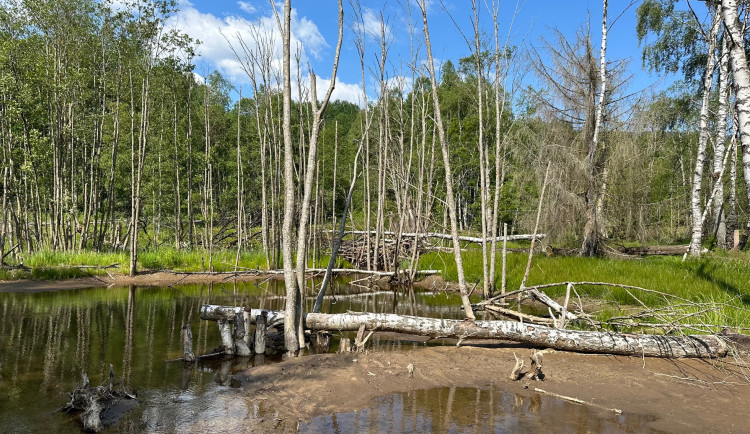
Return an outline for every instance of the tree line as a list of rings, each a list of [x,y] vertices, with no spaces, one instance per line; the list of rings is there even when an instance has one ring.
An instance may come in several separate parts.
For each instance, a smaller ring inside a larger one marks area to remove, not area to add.
[[[707,239],[719,248],[732,248],[732,233],[747,221],[748,133],[742,130],[748,112],[744,29],[736,25],[748,6],[740,1],[707,2],[710,18],[704,22],[672,0],[647,0],[638,7],[638,35],[643,40],[645,64],[658,71],[682,71],[685,78],[661,93],[633,92],[629,87],[626,61],[606,57],[608,22],[605,1],[601,42],[584,26],[572,40],[557,32],[532,47],[515,46],[500,32],[501,21],[510,14],[497,3],[473,2],[473,28],[455,30],[465,41],[466,57],[438,64],[431,59],[426,12],[406,1],[400,17],[380,13],[380,32],[365,28],[365,8],[356,1],[341,6],[341,45],[357,49],[362,83],[375,83],[375,90],[363,87],[361,104],[330,100],[330,92],[317,93],[316,73],[300,62],[300,51],[290,45],[288,84],[278,63],[285,32],[269,33],[250,21],[245,38],[227,34],[227,41],[247,75],[244,88],[215,72],[203,78],[195,74],[196,41],[166,25],[178,9],[173,0],[133,0],[118,8],[101,1],[9,0],[0,12],[0,136],[3,162],[0,237],[3,258],[44,250],[129,250],[134,274],[139,251],[169,246],[179,249],[206,249],[210,258],[215,249],[261,249],[270,269],[289,261],[314,259],[330,249],[327,232],[340,222],[345,208],[348,227],[373,232],[365,240],[367,269],[394,270],[402,255],[416,259],[419,248],[393,255],[386,232],[476,233],[483,237],[484,293],[492,291],[496,245],[505,228],[509,234],[532,231],[547,164],[550,176],[540,224],[553,243],[571,247],[586,255],[604,254],[607,242],[690,242],[690,252],[698,255]],[[411,47],[406,59],[394,57],[389,23],[403,18]],[[296,243],[297,259],[284,253],[284,241]],[[490,28],[480,25],[489,15]]]

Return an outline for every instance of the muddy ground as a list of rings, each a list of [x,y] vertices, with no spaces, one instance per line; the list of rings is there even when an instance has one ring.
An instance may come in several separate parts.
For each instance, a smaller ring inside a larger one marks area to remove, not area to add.
[[[651,416],[645,426],[647,430],[671,432],[748,432],[750,428],[750,383],[745,375],[750,371],[734,358],[718,360],[672,360],[601,355],[589,355],[546,350],[543,356],[544,381],[511,381],[509,375],[515,363],[514,354],[528,359],[532,350],[509,343],[478,346],[451,346],[423,347],[407,351],[374,351],[363,353],[314,355],[256,367],[234,374],[242,383],[241,395],[245,402],[233,404],[250,408],[272,408],[278,413],[241,417],[231,420],[199,422],[190,431],[237,430],[296,431],[300,422],[308,421],[317,416],[358,410],[372,405],[376,398],[402,392],[443,387],[499,388],[525,396],[537,395],[535,388],[585,401],[600,412],[607,413],[607,409],[618,409],[628,414]],[[492,431],[492,426],[480,427],[479,431]],[[413,374],[407,369],[413,365]]]
[[[256,281],[270,279],[283,279],[283,274],[255,273],[242,272],[238,273],[225,272],[221,273],[184,273],[165,271],[145,271],[133,277],[117,273],[110,273],[106,275],[60,280],[37,280],[23,279],[11,281],[0,281],[0,292],[21,292],[30,293],[37,292],[79,289],[97,287],[124,286],[134,285],[139,286],[169,286],[181,284],[219,283],[237,281]],[[445,282],[439,275],[433,275],[416,282],[414,286],[428,290],[456,290],[457,286],[449,282]],[[373,278],[373,283],[387,287],[389,282],[387,278]]]

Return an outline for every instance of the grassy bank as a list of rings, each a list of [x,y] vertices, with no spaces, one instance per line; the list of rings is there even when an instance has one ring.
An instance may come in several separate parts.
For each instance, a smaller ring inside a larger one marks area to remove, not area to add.
[[[654,257],[628,260],[558,256],[549,257],[540,255],[534,257],[527,286],[557,282],[574,281],[605,282],[643,287],[673,295],[697,304],[680,308],[683,313],[697,313],[685,321],[750,328],[750,254],[744,253],[727,254],[712,254],[683,262],[680,257]],[[40,251],[23,258],[25,269],[0,269],[0,280],[13,280],[27,278],[42,280],[56,280],[110,273],[127,274],[129,259],[126,253],[68,252]],[[600,319],[607,319],[630,311],[641,303],[651,307],[663,306],[677,301],[659,294],[604,286],[578,285],[575,290],[583,299],[604,302],[595,312]],[[202,250],[184,251],[165,248],[156,251],[140,252],[138,264],[139,270],[203,271],[208,269],[208,252]],[[452,254],[443,252],[432,252],[421,256],[419,264],[420,269],[440,269],[444,280],[457,281],[456,265]],[[519,287],[526,266],[527,254],[511,253],[508,257],[507,289],[512,290]],[[467,278],[471,285],[481,281],[482,271],[481,250],[471,250],[464,253],[464,266]],[[265,255],[260,251],[243,251],[238,265],[243,269],[266,269]],[[236,250],[213,252],[214,271],[233,271]],[[546,293],[553,297],[562,297],[566,291],[564,286],[545,288]],[[702,312],[706,303],[717,303],[721,308]],[[329,257],[323,256],[318,264],[309,263],[310,267],[325,266]],[[110,269],[81,268],[77,266],[104,266],[117,265]],[[495,285],[500,288],[499,257]]]
[[[750,256],[746,253],[710,254],[698,259],[689,259],[683,262],[681,257],[652,257],[628,260],[600,258],[534,256],[527,286],[557,282],[576,281],[604,282],[636,286],[656,290],[698,303],[717,303],[721,305],[720,309],[695,315],[685,320],[692,323],[701,322],[739,327],[750,327]],[[614,287],[581,285],[575,288],[581,297],[606,301],[609,305],[597,313],[601,319],[623,314],[626,309],[639,304],[634,295],[643,303],[652,307],[662,306],[675,301],[658,294],[639,291],[629,291]],[[424,255],[419,262],[422,269],[443,269],[443,279],[457,281],[456,264],[450,253],[435,252]],[[519,288],[525,270],[528,254],[508,254],[507,289],[512,290]],[[467,278],[471,285],[482,280],[482,260],[481,251],[466,251],[464,255],[464,266]],[[565,286],[544,289],[546,293],[553,297],[565,296]],[[684,309],[685,314],[700,311],[699,307]],[[495,284],[500,288],[500,270],[498,266]]]
[[[124,252],[109,253],[88,251],[74,252],[64,252],[45,250],[22,257],[25,268],[11,269],[0,269],[0,280],[34,279],[39,280],[57,280],[106,274],[107,272],[125,274],[129,273],[129,255]],[[190,272],[205,271],[209,270],[209,252],[205,250],[177,250],[173,248],[162,248],[157,250],[140,252],[138,256],[138,271],[170,270]],[[265,255],[259,250],[247,250],[241,252],[238,266],[240,270],[255,269],[266,270],[267,266]],[[213,267],[216,272],[235,271],[236,250],[213,251]],[[317,263],[311,260],[307,267],[325,267],[329,259],[329,255],[322,255]],[[82,268],[78,266],[93,267],[108,267],[112,265],[116,266],[106,269]],[[339,266],[346,267],[348,263],[340,259]]]
[[[52,280],[105,274],[107,271],[125,274],[129,272],[129,255],[124,252],[107,253],[86,251],[76,252],[61,252],[48,250],[33,253],[23,259],[23,265],[29,269],[0,270],[0,280],[13,280],[27,278],[42,280]],[[138,270],[149,270],[206,271],[209,266],[209,252],[203,250],[181,251],[171,248],[165,248],[154,251],[139,252],[138,263]],[[214,271],[227,271],[234,270],[236,251],[225,250],[213,252]],[[246,269],[266,269],[265,257],[262,252],[246,251],[241,253],[239,267]],[[107,267],[111,265],[116,267],[106,269],[79,268],[78,266],[92,266]]]

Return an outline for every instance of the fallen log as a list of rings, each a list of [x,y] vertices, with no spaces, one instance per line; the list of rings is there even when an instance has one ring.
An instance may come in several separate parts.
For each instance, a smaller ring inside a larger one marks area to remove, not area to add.
[[[190,272],[167,270],[160,270],[163,272],[178,275],[198,275],[215,276],[226,275],[230,276],[235,275],[283,275],[284,271],[280,269],[271,269],[269,270],[260,269],[256,270],[234,271],[194,272]],[[408,270],[401,270],[395,272],[370,270],[351,268],[334,268],[331,273],[338,274],[359,274],[380,277],[391,277],[397,274],[408,274]],[[306,268],[305,272],[309,274],[324,274],[327,270],[323,268]],[[417,274],[426,276],[431,275],[440,274],[441,270],[417,270]]]
[[[430,232],[424,233],[402,233],[399,235],[403,238],[433,238],[451,240],[453,235],[449,234]],[[496,242],[501,242],[506,239],[509,241],[531,241],[535,236],[530,234],[519,234],[517,235],[510,235],[506,237],[500,236],[495,238]],[[462,241],[476,243],[482,243],[482,237],[463,236],[459,236],[459,241]],[[375,235],[377,231],[347,231],[346,234],[357,235]],[[397,232],[383,231],[380,235],[394,236],[398,236]],[[536,238],[539,240],[545,238],[546,234],[536,234]],[[493,241],[491,237],[487,239],[488,242]],[[329,233],[333,231],[328,230]]]
[[[643,256],[662,255],[666,256],[673,255],[682,255],[687,251],[688,245],[664,245],[662,246],[643,246],[625,247],[621,249],[621,253],[632,255]]]
[[[524,324],[514,321],[468,321],[428,318],[402,315],[348,312],[344,314],[333,314],[307,313],[304,318],[304,327],[311,330],[358,331],[363,324],[367,330],[413,334],[435,338],[476,339],[505,339],[537,346],[577,352],[672,358],[705,358],[722,357],[727,354],[728,348],[724,340],[714,335],[671,336],[560,329],[540,325]],[[225,320],[232,321],[239,307],[204,305],[201,309],[201,318],[205,320]],[[283,322],[284,311],[266,311],[269,323],[276,321]],[[253,323],[262,310],[258,309],[245,309]]]

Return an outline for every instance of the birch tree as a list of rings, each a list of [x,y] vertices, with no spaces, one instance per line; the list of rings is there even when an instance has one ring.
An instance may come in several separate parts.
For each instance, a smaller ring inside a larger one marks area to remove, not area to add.
[[[721,20],[717,10],[713,15],[711,27],[708,37],[708,47],[707,60],[702,89],[702,100],[700,114],[700,126],[696,162],[694,168],[691,193],[691,206],[692,222],[691,241],[687,252],[692,256],[699,256],[701,252],[701,243],[703,228],[703,222],[702,218],[703,210],[701,202],[702,196],[703,171],[705,162],[708,139],[711,134],[709,122],[709,106],[711,98],[711,91],[714,75],[716,40],[718,36]]]
[[[305,273],[307,254],[307,227],[310,214],[310,204],[313,187],[318,140],[322,119],[335,86],[339,58],[343,37],[343,8],[342,1],[338,0],[338,40],[334,57],[330,84],[322,102],[318,106],[316,75],[310,70],[310,97],[313,108],[313,119],[304,180],[298,232],[297,231],[296,268],[294,260],[292,223],[294,216],[295,194],[293,150],[291,132],[291,76],[290,72],[291,0],[285,0],[283,24],[278,22],[282,34],[283,58],[283,125],[284,147],[284,185],[285,191],[282,236],[283,263],[286,288],[286,301],[284,329],[285,344],[288,354],[295,355],[299,352],[302,335],[302,302],[305,292]]]
[[[739,20],[737,0],[721,0],[721,11],[729,46],[729,51],[735,96],[735,100],[738,122],[737,126],[742,150],[742,162],[744,179],[746,186],[750,186],[750,70],[748,66],[744,45],[743,28]],[[748,199],[750,199],[750,188],[747,188]]]

